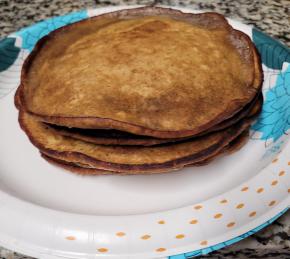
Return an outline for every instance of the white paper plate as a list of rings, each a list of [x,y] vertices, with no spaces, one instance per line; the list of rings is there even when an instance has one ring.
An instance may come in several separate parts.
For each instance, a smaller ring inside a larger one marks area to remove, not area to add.
[[[117,7],[83,11],[50,19],[19,31],[0,42],[0,201],[0,244],[8,248],[39,258],[94,258],[100,256],[108,258],[151,258],[168,257],[177,259],[207,253],[238,241],[262,228],[286,211],[289,205],[290,179],[290,146],[286,143],[288,139],[287,132],[290,127],[290,66],[285,62],[290,60],[289,50],[281,44],[253,28],[231,20],[232,26],[250,35],[262,56],[265,81],[263,87],[265,101],[262,114],[252,128],[252,138],[242,150],[232,155],[217,160],[207,166],[195,168],[188,168],[172,174],[140,176],[83,176],[75,175],[49,164],[41,158],[37,150],[29,141],[18,125],[17,112],[13,102],[15,90],[18,85],[20,72],[23,61],[38,39],[60,26],[102,13],[128,7]],[[181,9],[186,12],[194,12],[188,9]]]

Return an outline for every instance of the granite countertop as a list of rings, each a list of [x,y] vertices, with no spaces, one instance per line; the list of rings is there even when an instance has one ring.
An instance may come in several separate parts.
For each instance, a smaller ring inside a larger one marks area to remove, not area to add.
[[[112,5],[144,4],[148,5],[152,4],[175,5],[185,6],[208,11],[215,11],[248,24],[254,25],[270,35],[278,39],[285,44],[290,46],[290,35],[289,31],[290,25],[290,5],[288,0],[277,0],[273,1],[269,0],[260,1],[244,0],[233,1],[229,0],[220,0],[216,1],[208,0],[199,0],[193,1],[187,0],[183,1],[167,0],[154,1],[150,0],[113,0],[109,1],[93,0],[13,0],[0,0],[0,38],[23,27],[52,16],[64,14],[73,11],[85,8],[93,8]],[[290,211],[276,221],[270,226],[243,241],[208,255],[199,258],[210,258],[214,259],[223,258],[269,258],[290,259]],[[0,248],[0,258],[21,259],[30,258],[2,248]]]

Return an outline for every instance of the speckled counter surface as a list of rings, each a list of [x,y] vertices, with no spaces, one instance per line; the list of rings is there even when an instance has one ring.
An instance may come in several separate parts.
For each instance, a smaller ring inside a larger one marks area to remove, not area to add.
[[[210,11],[215,11],[248,24],[254,25],[270,35],[278,39],[285,44],[290,46],[290,0],[278,0],[274,1],[268,0],[261,1],[241,0],[237,1],[225,0],[213,1],[209,0],[197,1],[177,1],[171,0],[157,1],[143,0],[139,1],[135,0],[116,0],[106,1],[80,0],[76,1],[72,0],[35,0],[31,1],[27,0],[16,0],[10,1],[0,0],[0,38],[23,27],[52,16],[64,14],[73,11],[85,8],[93,8],[112,5],[144,4],[148,5],[152,4],[175,5],[179,5]],[[269,258],[290,259],[290,211],[287,213],[270,226],[243,241],[201,258],[210,258],[214,259],[223,258]],[[30,258],[2,248],[0,248],[0,258],[19,259]]]

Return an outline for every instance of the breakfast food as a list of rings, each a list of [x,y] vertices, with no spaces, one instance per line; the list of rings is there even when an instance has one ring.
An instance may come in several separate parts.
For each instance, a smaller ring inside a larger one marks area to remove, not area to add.
[[[179,169],[185,165],[200,161],[218,152],[242,132],[249,127],[251,120],[247,119],[229,128],[201,137],[166,145],[162,145],[150,147],[130,146],[112,146],[98,145],[55,134],[44,124],[35,120],[32,116],[27,113],[20,113],[20,124],[29,137],[32,143],[40,149],[42,153],[71,162],[86,164],[99,169],[112,170],[118,172],[128,172],[132,171],[137,173],[146,171],[155,172],[163,172],[174,169]]]
[[[262,75],[260,62],[255,48],[248,36],[232,28],[224,17],[216,13],[186,14],[172,9],[156,7],[145,7],[115,12],[98,16],[60,28],[41,39],[27,59],[22,69],[21,84],[15,96],[15,104],[19,111],[19,123],[31,141],[40,151],[43,157],[50,162],[72,171],[87,174],[137,174],[164,173],[191,165],[199,166],[210,162],[219,155],[236,150],[246,142],[250,124],[259,113],[263,103],[261,92]]]
[[[106,145],[137,145],[150,146],[167,143],[180,141],[183,140],[188,139],[191,137],[164,139],[156,138],[148,136],[137,135],[129,133],[116,130],[92,129],[69,128],[67,127],[50,124],[45,124],[52,130],[59,134],[92,143]],[[207,132],[203,132],[199,134],[199,136],[207,133],[216,131],[224,129],[232,125],[242,119],[250,113],[253,112],[260,107],[260,103],[257,98],[263,98],[258,96],[249,104],[235,116],[224,121],[220,123],[216,126]]]
[[[115,173],[117,173],[116,172],[94,168],[88,165],[73,162],[69,162],[65,160],[58,159],[54,157],[41,153],[41,156],[49,162],[53,164],[58,166],[76,173],[84,175],[88,174],[95,175],[111,175]],[[194,163],[186,165],[187,166],[201,166],[209,164],[212,161],[218,156],[229,153],[235,152],[241,148],[245,143],[248,139],[248,130],[245,130],[244,132],[239,135],[236,139],[224,148],[218,153],[199,162]],[[134,174],[134,172],[118,172],[118,175],[123,175]],[[149,172],[144,172],[147,173]]]

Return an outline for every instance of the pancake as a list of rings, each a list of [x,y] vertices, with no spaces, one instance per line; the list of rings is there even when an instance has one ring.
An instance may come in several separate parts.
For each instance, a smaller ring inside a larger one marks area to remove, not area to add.
[[[89,129],[73,128],[69,128],[64,126],[60,126],[52,124],[46,124],[56,131],[61,135],[73,137],[73,138],[97,144],[110,145],[141,145],[148,146],[161,144],[165,143],[174,142],[182,140],[187,138],[165,139],[160,139],[152,137],[133,134],[116,130]],[[262,93],[258,93],[252,102],[248,104],[240,111],[235,115],[229,118],[210,129],[206,132],[198,134],[199,135],[205,134],[211,132],[223,129],[232,125],[243,118],[247,116],[249,112],[255,114],[258,109],[262,106],[263,100]],[[259,57],[254,50],[255,64],[255,79],[254,83],[257,87],[261,83],[262,79],[261,74],[258,67]],[[15,105],[18,110],[21,108],[21,101],[19,96],[20,88],[18,88],[15,94]],[[256,100],[259,98],[259,101]]]
[[[60,134],[66,136],[92,143],[96,144],[111,145],[136,145],[151,146],[166,143],[174,142],[183,140],[188,138],[164,139],[160,139],[148,136],[137,135],[126,132],[115,130],[90,129],[70,128],[51,124],[47,124],[51,129]],[[262,93],[258,93],[252,102],[248,104],[240,111],[234,116],[229,118],[210,129],[206,132],[198,134],[199,135],[205,134],[211,132],[221,130],[232,125],[245,117],[250,113],[254,114],[261,108],[263,100]],[[18,88],[15,95],[15,105],[19,110],[21,107],[21,101],[19,97],[20,88]],[[254,84],[257,86],[259,85],[262,79],[258,72],[258,68],[259,67],[255,66],[256,71]],[[259,57],[255,52],[255,59],[257,62]]]
[[[190,138],[190,137],[185,138],[167,139],[160,139],[148,136],[137,135],[126,132],[115,130],[90,129],[70,128],[51,124],[47,124],[48,127],[56,133],[66,136],[85,141],[90,143],[106,145],[135,145],[150,146],[179,141]],[[221,130],[232,125],[245,117],[251,113],[254,115],[261,107],[263,102],[263,98],[261,93],[259,93],[252,102],[248,104],[240,111],[234,116],[220,123],[212,129],[211,128],[208,132],[199,134],[200,135],[219,130]],[[21,109],[21,101],[19,97],[19,88],[18,88],[15,95],[15,105],[17,109]]]
[[[190,138],[190,137],[185,138],[167,139],[161,139],[145,136],[137,135],[125,132],[114,130],[91,129],[69,128],[61,126],[50,124],[46,125],[57,134],[62,134],[60,135],[71,137],[75,139],[82,140],[90,143],[106,145],[133,145],[150,146],[173,142],[178,142]],[[222,122],[208,132],[218,131],[230,126],[239,121],[251,113],[254,114],[261,108],[262,104],[262,94],[260,94],[249,104],[235,116],[223,122]]]
[[[178,138],[196,135],[209,129],[239,112],[246,104],[250,103],[260,90],[261,82],[254,84],[261,76],[255,76],[255,73],[261,73],[261,64],[255,61],[255,48],[248,36],[230,26],[224,17],[215,13],[187,14],[174,10],[155,7],[145,7],[119,11],[94,17],[59,29],[40,40],[25,62],[21,77],[20,97],[23,109],[43,121],[68,127],[102,129],[115,129],[139,135],[145,135],[160,138]]]
[[[119,145],[150,146],[179,141],[186,139],[184,138],[160,139],[152,137],[139,135],[134,134],[116,130],[89,129],[71,128],[64,127],[51,124],[47,124],[48,127],[57,134],[61,134],[61,135],[84,141],[91,143],[105,145]]]
[[[114,174],[113,172],[100,169],[90,168],[83,167],[76,163],[70,162],[69,162],[51,157],[42,153],[41,152],[41,156],[47,161],[52,164],[67,170],[71,172],[83,175],[110,175]]]
[[[22,109],[21,101],[20,96],[20,88],[19,86],[16,90],[14,98],[14,104],[15,106],[18,110]]]
[[[235,139],[228,145],[226,150],[225,151],[226,154],[232,154],[238,151],[239,150],[248,142],[249,138],[249,130],[250,129],[246,130],[241,134],[240,133],[239,137]]]
[[[123,175],[129,174],[128,173],[122,172],[122,173],[93,168],[85,164],[76,163],[72,162],[69,162],[49,156],[41,152],[41,156],[50,163],[72,172],[84,175],[110,175],[114,174]],[[224,154],[232,153],[237,151],[247,142],[249,133],[249,130],[246,130],[243,132],[234,140],[217,154],[202,161],[188,165],[186,166],[203,166],[208,164],[214,160],[215,158]]]
[[[43,153],[52,157],[70,162],[86,164],[95,168],[136,174],[140,172],[160,173],[179,169],[189,164],[201,161],[212,155],[216,154],[225,146],[234,139],[242,132],[249,127],[252,119],[245,119],[229,128],[194,139],[174,144],[166,144],[154,147],[114,146],[106,146],[93,144],[60,135],[51,130],[43,123],[38,121],[32,116],[27,113],[21,111],[19,115],[19,123],[28,136],[31,142]]]
[[[116,130],[89,129],[71,128],[51,124],[47,124],[52,130],[56,130],[56,132],[65,136],[69,136],[74,138],[96,144],[111,145],[138,145],[149,146],[178,141],[183,140],[188,138],[164,139],[160,139],[152,137],[133,134]],[[220,123],[207,131],[208,132],[197,134],[200,135],[219,130],[221,130],[232,125],[245,117],[250,113],[254,114],[261,108],[263,101],[262,93],[258,93],[252,102],[248,104],[240,111],[234,116]],[[18,88],[15,95],[15,105],[17,109],[21,109],[21,101],[19,97],[20,88]],[[260,84],[261,78],[259,78],[259,73],[256,73],[255,80],[256,85]],[[258,58],[255,53],[255,58]]]

